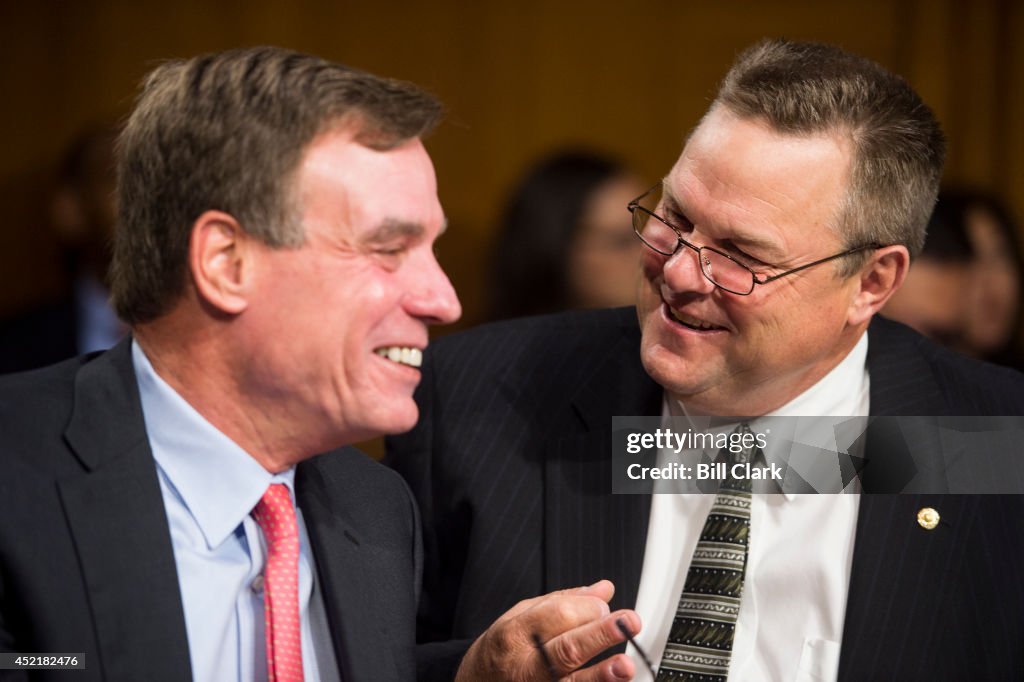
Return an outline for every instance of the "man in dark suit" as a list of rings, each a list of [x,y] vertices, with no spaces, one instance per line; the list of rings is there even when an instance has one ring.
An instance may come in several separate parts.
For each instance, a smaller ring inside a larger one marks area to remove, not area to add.
[[[1024,506],[1019,496],[891,495],[753,495],[724,486],[716,495],[612,495],[612,417],[620,414],[688,418],[719,414],[743,423],[767,416],[1020,415],[1024,410],[1024,381],[1019,374],[956,356],[906,328],[873,316],[900,284],[921,243],[941,172],[944,144],[934,116],[904,81],[867,61],[828,46],[768,40],[741,55],[675,166],[658,188],[631,204],[636,234],[645,244],[637,309],[575,313],[494,325],[441,340],[428,352],[417,397],[422,416],[412,433],[389,440],[389,460],[412,486],[423,515],[426,564],[418,637],[424,642],[472,638],[492,617],[522,596],[607,577],[618,586],[613,606],[635,608],[645,624],[638,640],[663,679],[747,680],[1018,679],[1024,674],[1024,590],[1018,577],[1024,562]],[[921,444],[868,428],[861,482],[864,492],[894,492],[904,448],[920,456]],[[740,527],[739,544],[709,528]],[[737,578],[731,587],[704,590],[719,577]],[[652,679],[632,646],[641,679]]]
[[[415,676],[414,623],[422,556],[416,505],[399,476],[342,445],[413,426],[418,414],[412,397],[429,324],[451,322],[461,314],[458,301],[431,248],[445,226],[432,164],[420,139],[440,116],[437,100],[409,85],[278,48],[254,48],[165,63],[150,74],[119,142],[119,225],[115,246],[111,292],[119,315],[133,328],[131,337],[111,350],[0,381],[0,653],[78,654],[82,680],[409,680]],[[550,668],[566,674],[622,638],[615,619],[640,629],[632,612],[609,613],[610,585],[601,583],[525,601],[488,629],[464,660],[460,673],[466,679],[546,679]],[[580,679],[621,679],[633,670],[622,656],[580,673]],[[548,661],[529,638],[541,636]],[[41,680],[62,674],[35,670]]]

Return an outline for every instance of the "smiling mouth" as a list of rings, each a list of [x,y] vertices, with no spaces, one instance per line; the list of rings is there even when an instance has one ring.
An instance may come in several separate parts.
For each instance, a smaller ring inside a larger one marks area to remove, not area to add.
[[[419,369],[422,364],[422,350],[414,347],[407,347],[392,346],[378,348],[374,352],[381,357],[396,363]]]
[[[676,311],[666,304],[668,315],[671,319],[683,326],[695,331],[703,332],[718,331],[724,331],[725,328],[695,317],[690,316]]]

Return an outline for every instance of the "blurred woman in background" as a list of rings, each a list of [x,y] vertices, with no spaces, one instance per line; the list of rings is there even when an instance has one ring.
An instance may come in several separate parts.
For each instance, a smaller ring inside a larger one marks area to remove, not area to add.
[[[1022,369],[1024,362],[1019,348],[1022,307],[1022,262],[1016,225],[1004,204],[992,194],[972,190],[948,189],[942,191],[928,226],[928,235],[924,249],[915,261],[903,286],[887,304],[884,313],[913,327],[943,344],[972,356]]]
[[[1018,345],[1021,317],[1021,305],[1022,265],[1017,228],[1004,204],[993,197],[979,194],[963,196],[965,222],[973,253],[971,281],[967,291],[967,309],[964,339],[968,353],[999,363],[1020,367],[1024,366]]]
[[[504,209],[491,261],[486,317],[491,320],[552,312],[574,308],[612,307],[633,304],[641,243],[633,235],[626,204],[646,189],[639,179],[616,161],[594,152],[579,150],[559,152],[542,159],[529,170],[513,191]]]

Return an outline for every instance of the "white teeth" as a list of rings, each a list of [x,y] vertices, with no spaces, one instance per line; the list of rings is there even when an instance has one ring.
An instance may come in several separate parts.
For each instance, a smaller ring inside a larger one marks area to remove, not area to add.
[[[401,347],[393,346],[379,348],[375,350],[376,354],[397,363],[419,368],[422,364],[422,350],[412,347]]]
[[[716,329],[717,327],[705,321],[682,314],[670,308],[669,307],[669,312],[674,319],[688,326],[706,330]]]

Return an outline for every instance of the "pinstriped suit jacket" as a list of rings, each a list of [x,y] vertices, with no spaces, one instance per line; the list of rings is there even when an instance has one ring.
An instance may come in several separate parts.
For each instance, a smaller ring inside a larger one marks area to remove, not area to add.
[[[418,395],[422,419],[411,433],[388,440],[388,462],[406,478],[422,506],[426,560],[418,633],[421,679],[448,679],[467,643],[517,601],[552,590],[612,579],[618,587],[612,608],[635,606],[647,533],[650,497],[611,494],[610,431],[612,415],[660,415],[662,390],[644,372],[639,359],[639,332],[633,308],[549,316],[496,324],[439,340],[429,350]],[[1024,498],[1016,496],[874,495],[861,500],[839,671],[840,680],[1024,679]],[[871,415],[1024,415],[1024,376],[947,352],[901,325],[877,317],[868,329]],[[935,531],[924,531],[916,522],[916,511],[925,505],[939,509],[943,521]],[[869,432],[866,448],[869,461],[900,459]],[[884,479],[863,481],[867,490],[887,491]]]

